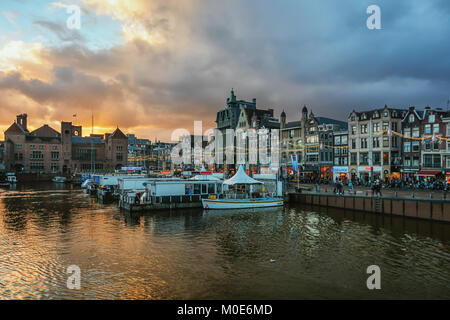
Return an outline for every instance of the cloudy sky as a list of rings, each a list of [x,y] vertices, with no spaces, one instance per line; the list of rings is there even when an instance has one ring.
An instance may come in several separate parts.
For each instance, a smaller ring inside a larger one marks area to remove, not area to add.
[[[274,108],[277,116],[285,109],[289,121],[297,120],[300,108],[305,104],[313,109],[315,115],[329,116],[344,120],[350,111],[382,106],[405,107],[412,105],[422,108],[427,105],[446,108],[450,95],[450,1],[446,0],[317,0],[313,1],[299,0],[76,0],[45,1],[41,0],[5,0],[0,3],[0,138],[18,113],[28,113],[30,128],[36,128],[45,123],[59,130],[60,120],[71,121],[87,127],[83,133],[89,135],[92,109],[95,117],[95,133],[111,131],[119,126],[126,132],[153,139],[169,140],[174,128],[192,128],[193,120],[203,120],[205,129],[213,127],[216,113],[223,106],[231,88],[235,88],[238,98],[249,100],[255,97],[260,108]],[[381,30],[370,30],[366,27],[367,7],[376,3],[381,9]],[[68,5],[78,5],[81,9],[81,29],[69,30],[66,21],[71,15],[66,12]]]

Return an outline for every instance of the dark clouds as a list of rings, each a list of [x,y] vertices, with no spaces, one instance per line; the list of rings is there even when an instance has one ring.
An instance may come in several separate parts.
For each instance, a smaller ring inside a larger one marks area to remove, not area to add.
[[[193,10],[188,13],[177,7],[177,2],[165,0],[136,16],[150,32],[159,31],[165,36],[165,42],[154,45],[138,40],[101,50],[88,49],[75,35],[74,41],[42,52],[43,58],[53,65],[51,81],[24,79],[18,74],[0,75],[0,88],[17,91],[36,102],[72,113],[74,109],[89,110],[93,105],[100,111],[102,125],[111,126],[119,125],[143,133],[146,127],[148,135],[169,138],[170,128],[183,127],[190,128],[195,120],[203,120],[212,126],[217,111],[223,107],[232,86],[240,99],[256,98],[260,107],[273,107],[278,115],[284,108],[290,121],[299,115],[299,108],[306,104],[313,108],[315,114],[331,116],[345,120],[351,109],[364,109],[386,105],[401,107],[430,105],[442,108],[450,97],[450,63],[448,34],[450,30],[450,1],[386,0],[299,1],[192,0]],[[374,3],[381,7],[382,30],[368,30],[366,8]],[[41,21],[36,23],[55,32],[60,38],[65,39],[67,35],[56,26]],[[55,111],[55,116],[64,116],[64,111]]]

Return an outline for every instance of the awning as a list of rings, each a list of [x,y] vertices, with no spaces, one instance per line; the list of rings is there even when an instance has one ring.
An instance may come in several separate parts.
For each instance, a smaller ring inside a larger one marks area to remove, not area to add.
[[[233,177],[229,179],[224,181],[225,186],[226,185],[245,184],[263,184],[263,182],[258,181],[248,176],[245,171],[242,165],[241,165],[238,170],[238,171]]]
[[[422,170],[415,176],[435,176],[442,171],[438,170]]]

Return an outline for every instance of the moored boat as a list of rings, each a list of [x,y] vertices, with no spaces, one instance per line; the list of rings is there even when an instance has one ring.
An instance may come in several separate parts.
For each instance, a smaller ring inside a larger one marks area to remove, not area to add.
[[[264,185],[264,183],[248,176],[242,166],[240,166],[236,174],[231,178],[223,182],[223,186],[229,186],[234,189],[226,198],[212,199],[202,199],[202,205],[204,209],[237,209],[258,208],[275,207],[284,205],[284,199],[272,196],[262,196],[259,194],[254,197],[253,186],[256,185]],[[239,191],[244,191],[240,194],[236,193]]]
[[[275,207],[284,205],[284,200],[281,198],[277,198],[269,197],[267,198],[260,198],[238,199],[202,199],[202,204],[204,209],[239,209],[258,208]]]
[[[53,178],[52,181],[56,183],[66,183],[67,179],[68,178],[64,177],[57,176]]]

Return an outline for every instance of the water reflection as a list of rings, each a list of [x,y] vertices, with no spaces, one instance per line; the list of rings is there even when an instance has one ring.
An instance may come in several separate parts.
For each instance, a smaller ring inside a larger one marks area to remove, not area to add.
[[[54,184],[35,186],[18,186],[17,190],[0,190],[0,298],[54,299],[59,298],[83,299],[87,298],[124,299],[203,299],[258,298],[300,299],[305,298],[449,298],[450,225],[446,224],[315,207],[289,207],[263,210],[215,211],[188,210],[132,214],[121,211],[114,205],[103,205],[77,189],[71,189]],[[366,267],[372,264],[380,265],[382,272],[382,290],[376,292],[366,289]],[[74,291],[66,288],[66,267],[72,264],[80,266],[82,273],[82,290]]]

